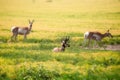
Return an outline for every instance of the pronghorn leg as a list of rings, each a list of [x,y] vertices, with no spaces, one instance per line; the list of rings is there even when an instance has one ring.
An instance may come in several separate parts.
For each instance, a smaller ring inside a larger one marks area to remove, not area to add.
[[[89,39],[88,43],[88,47],[90,47],[90,45],[91,39]]]
[[[101,46],[101,42],[99,41],[97,41],[97,46],[100,47]]]
[[[24,39],[25,41],[27,37],[25,33],[24,35]]]
[[[98,41],[98,46],[100,47],[104,46],[103,45],[101,41]]]
[[[15,34],[14,35],[15,40],[17,40],[18,33],[17,35],[17,33]]]
[[[89,49],[93,47],[92,44],[92,39],[89,39],[88,43],[88,47]]]
[[[15,37],[14,32],[12,36],[11,35],[11,40],[13,40],[14,35]]]
[[[95,39],[94,42],[93,47],[97,47],[97,41]]]
[[[16,40],[17,34],[13,33],[12,37],[11,35],[11,40]]]
[[[83,47],[85,47],[87,42],[86,43],[87,40],[85,38],[82,44]]]
[[[100,47],[99,43],[101,43],[99,41],[95,41],[95,47],[98,48]]]
[[[17,38],[18,34],[15,34],[14,38],[15,36],[15,40],[17,40]]]

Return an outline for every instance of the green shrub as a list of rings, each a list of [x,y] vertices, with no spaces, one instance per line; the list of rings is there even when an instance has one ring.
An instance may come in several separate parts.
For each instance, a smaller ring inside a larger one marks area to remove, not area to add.
[[[10,80],[8,77],[7,73],[0,68],[0,80]]]
[[[17,75],[17,80],[53,80],[58,77],[61,75],[59,73],[55,71],[51,71],[44,68],[43,66],[31,67],[28,68],[23,66],[18,72]]]

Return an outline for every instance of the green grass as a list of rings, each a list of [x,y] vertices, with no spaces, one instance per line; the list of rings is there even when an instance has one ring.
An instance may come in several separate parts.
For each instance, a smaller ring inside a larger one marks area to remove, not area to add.
[[[112,39],[106,38],[102,40],[102,44],[110,44],[114,45],[116,44],[120,44],[120,7],[120,0],[52,0],[51,2],[47,2],[47,0],[18,0],[20,1],[14,0],[0,0],[0,80],[120,80],[120,51],[89,49],[80,48],[83,42],[83,35],[85,31],[98,31],[102,33],[106,32],[109,28],[111,33],[114,37]],[[23,36],[18,36],[18,41],[9,41],[12,34],[10,30],[12,26],[16,25],[19,26],[27,26],[29,18],[30,20],[34,19],[35,21],[33,24],[32,32],[27,36],[28,39],[23,41]],[[54,53],[52,50],[55,47],[60,47],[61,38],[66,36],[70,36],[70,43],[71,47],[66,48],[65,52]]]

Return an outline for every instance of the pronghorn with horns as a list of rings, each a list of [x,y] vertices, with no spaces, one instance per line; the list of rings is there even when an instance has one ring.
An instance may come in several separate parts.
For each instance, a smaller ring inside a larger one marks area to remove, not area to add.
[[[27,27],[14,26],[11,28],[11,31],[13,35],[11,36],[11,40],[14,38],[16,41],[18,34],[20,35],[24,35],[24,40],[25,40],[27,36],[31,31],[33,22],[34,22],[34,20],[30,21],[29,19],[29,26]]]
[[[53,50],[53,52],[61,52],[65,51],[66,46],[67,47],[70,47],[70,44],[68,44],[69,40],[69,37],[67,37],[61,41],[61,47],[55,47]]]
[[[85,32],[84,35],[84,43],[86,43],[86,40],[90,40],[88,42],[88,47],[89,45],[90,44],[91,40],[95,40],[96,42],[100,41],[104,38],[107,37],[111,37],[112,38],[113,37],[109,31],[108,29],[107,32],[103,34],[99,32]]]

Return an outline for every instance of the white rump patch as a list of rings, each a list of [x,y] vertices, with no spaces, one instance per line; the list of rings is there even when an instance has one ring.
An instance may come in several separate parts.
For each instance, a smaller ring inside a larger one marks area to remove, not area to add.
[[[12,32],[14,31],[12,30],[16,28],[16,26],[13,26],[11,29],[11,33]]]
[[[89,35],[89,32],[85,32],[84,34],[84,38],[87,39]]]

